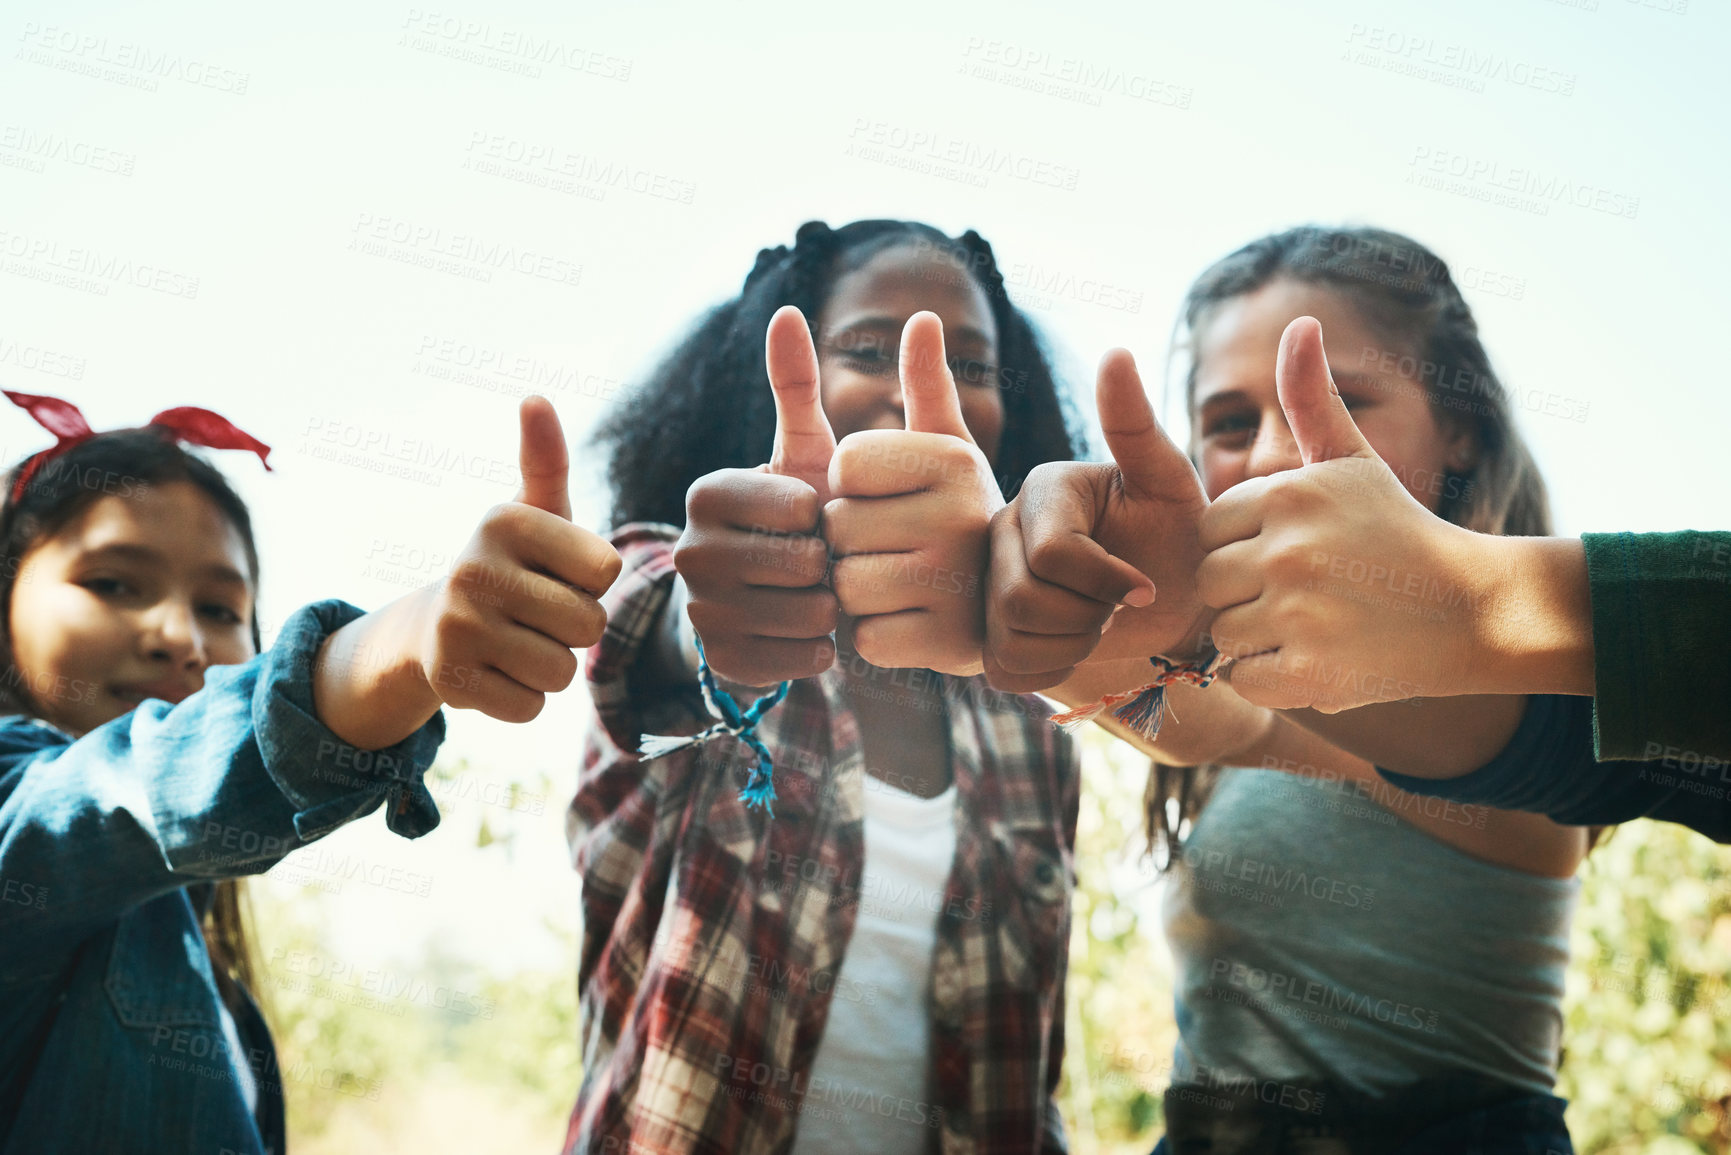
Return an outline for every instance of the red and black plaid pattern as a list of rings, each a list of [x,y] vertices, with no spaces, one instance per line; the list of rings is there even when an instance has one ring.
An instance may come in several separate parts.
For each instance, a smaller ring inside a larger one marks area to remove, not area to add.
[[[778,795],[773,820],[738,801],[751,752],[731,738],[645,763],[634,755],[641,733],[694,733],[709,722],[696,688],[633,687],[635,660],[656,627],[674,578],[672,526],[634,524],[613,534],[625,568],[605,599],[610,619],[604,639],[588,652],[587,674],[598,723],[590,728],[568,826],[575,866],[583,877],[580,977],[584,1076],[566,1140],[566,1152],[747,1154],[788,1150],[806,1100],[813,1061],[835,986],[861,897],[864,771],[858,729],[836,671],[798,682],[758,731],[775,756]],[[886,1013],[924,1013],[933,1033],[928,1115],[938,1150],[976,1153],[1061,1151],[1066,1146],[1053,1092],[1059,1079],[1079,775],[1074,750],[1037,699],[993,692],[981,678],[945,684],[958,801],[958,851],[942,902],[927,1008],[886,1008]]]

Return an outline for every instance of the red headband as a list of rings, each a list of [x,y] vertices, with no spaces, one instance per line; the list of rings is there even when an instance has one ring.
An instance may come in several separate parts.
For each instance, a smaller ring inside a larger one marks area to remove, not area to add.
[[[25,487],[41,466],[79,444],[97,436],[77,407],[63,399],[3,390],[5,398],[24,410],[45,429],[56,436],[57,444],[32,456],[20,467],[10,495],[13,502],[18,500]],[[216,449],[237,449],[255,452],[268,472],[272,469],[267,460],[270,447],[247,434],[218,414],[203,408],[184,406],[164,410],[150,419],[149,425],[164,429],[176,440]]]

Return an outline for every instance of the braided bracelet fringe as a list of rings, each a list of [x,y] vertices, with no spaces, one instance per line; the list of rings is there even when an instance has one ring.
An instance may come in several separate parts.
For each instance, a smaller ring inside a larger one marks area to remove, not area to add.
[[[1073,730],[1107,710],[1141,736],[1151,740],[1157,736],[1165,715],[1165,686],[1176,682],[1204,688],[1213,682],[1229,660],[1213,647],[1208,647],[1196,660],[1175,663],[1157,654],[1149,659],[1156,672],[1152,681],[1135,690],[1110,694],[1093,703],[1054,715],[1051,721],[1067,730]]]
[[[707,662],[701,638],[696,638],[699,661],[698,679],[706,706],[715,723],[696,735],[640,735],[638,756],[646,762],[682,750],[703,745],[719,737],[730,736],[742,741],[755,752],[757,759],[739,796],[747,807],[762,807],[773,819],[773,802],[776,797],[773,778],[773,762],[769,749],[756,735],[755,728],[767,712],[783,700],[792,684],[784,680],[775,690],[742,709],[732,695],[719,687]]]

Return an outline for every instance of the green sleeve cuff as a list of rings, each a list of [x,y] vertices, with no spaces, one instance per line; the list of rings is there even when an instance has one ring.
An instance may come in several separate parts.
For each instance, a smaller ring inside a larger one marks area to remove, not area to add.
[[[1731,532],[1583,534],[1592,608],[1596,688],[1594,716],[1595,750],[1599,760],[1654,760],[1692,752],[1701,756],[1731,757]]]

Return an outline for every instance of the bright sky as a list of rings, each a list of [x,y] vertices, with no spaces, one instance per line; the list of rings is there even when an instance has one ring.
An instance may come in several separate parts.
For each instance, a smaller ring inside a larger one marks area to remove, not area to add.
[[[339,595],[368,608],[436,577],[483,511],[515,490],[515,394],[544,373],[574,444],[701,310],[735,292],[759,247],[785,241],[806,218],[910,217],[987,236],[1084,397],[1099,353],[1122,343],[1158,381],[1179,296],[1204,265],[1257,234],[1304,221],[1374,223],[1415,235],[1442,254],[1462,281],[1546,475],[1562,530],[1725,527],[1731,407],[1716,354],[1730,302],[1724,135],[1731,18],[1716,0],[1469,0],[1446,7],[1394,2],[873,5],[849,15],[814,4],[569,5],[469,0],[439,6],[316,1],[248,13],[229,5],[23,0],[0,19],[0,387],[72,398],[99,429],[135,424],[171,404],[209,405],[275,447],[273,475],[242,454],[219,458],[256,510],[270,623],[311,598]],[[556,785],[512,864],[477,867],[455,834],[409,848],[370,828],[340,837],[437,873],[440,911],[479,927],[477,951],[510,949],[509,919],[568,906],[575,889],[559,833],[583,708],[577,690],[524,729],[454,717],[448,750],[497,767],[544,769]],[[0,454],[8,463],[48,441],[22,412],[0,411]],[[416,922],[425,903],[355,903],[357,925]],[[592,524],[604,503],[591,471],[573,501]]]

